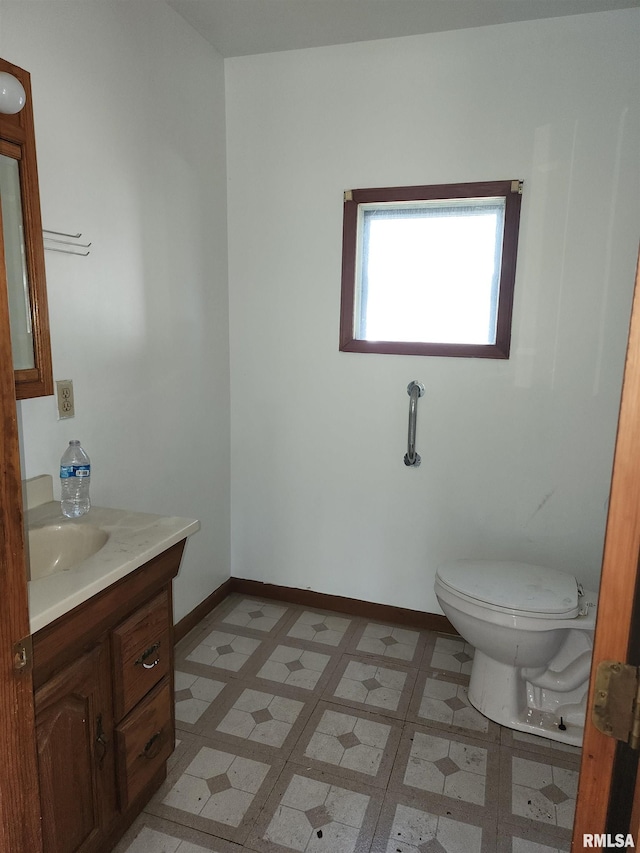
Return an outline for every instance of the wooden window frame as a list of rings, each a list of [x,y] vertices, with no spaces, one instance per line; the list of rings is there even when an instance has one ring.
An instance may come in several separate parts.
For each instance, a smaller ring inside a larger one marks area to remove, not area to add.
[[[507,359],[510,352],[511,330],[522,186],[519,180],[400,187],[355,189],[344,193],[342,279],[340,322],[340,351],[349,352]],[[481,344],[363,340],[355,337],[355,324],[354,313],[356,297],[358,208],[360,204],[480,198],[486,197],[505,197],[505,208],[503,240],[497,310],[495,343]]]

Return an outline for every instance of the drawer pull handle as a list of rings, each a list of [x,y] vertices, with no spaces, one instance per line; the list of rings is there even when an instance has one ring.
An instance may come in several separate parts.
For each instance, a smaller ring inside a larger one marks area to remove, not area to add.
[[[158,641],[142,653],[142,655],[135,661],[135,665],[142,665],[143,668],[148,669],[152,669],[161,662],[159,656],[150,663],[146,663],[147,658],[148,658],[155,654],[159,648],[161,643]]]
[[[98,767],[102,767],[107,751],[108,743],[103,730],[102,714],[99,714],[97,719],[96,746],[97,750],[96,757]]]
[[[160,751],[162,730],[155,732],[146,744],[140,756],[148,759],[152,759],[156,757]]]

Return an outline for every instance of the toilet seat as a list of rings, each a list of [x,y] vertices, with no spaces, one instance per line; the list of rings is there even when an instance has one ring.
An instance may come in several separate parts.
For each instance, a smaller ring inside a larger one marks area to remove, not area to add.
[[[522,563],[505,561],[501,562],[462,560],[442,565],[437,570],[436,579],[445,589],[469,602],[502,612],[534,618],[557,619],[568,619],[576,617],[579,612],[577,579],[572,575],[548,568]]]

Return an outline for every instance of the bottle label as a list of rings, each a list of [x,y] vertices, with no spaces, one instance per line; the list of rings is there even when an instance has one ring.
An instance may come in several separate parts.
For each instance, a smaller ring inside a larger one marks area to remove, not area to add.
[[[82,465],[78,466],[60,466],[60,479],[67,479],[71,477],[86,478],[90,477],[90,465]]]

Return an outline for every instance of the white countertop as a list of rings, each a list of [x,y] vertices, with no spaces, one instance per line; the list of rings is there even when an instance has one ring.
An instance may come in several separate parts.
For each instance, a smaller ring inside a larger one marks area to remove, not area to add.
[[[59,523],[88,524],[97,526],[109,533],[109,538],[100,550],[74,568],[56,572],[40,579],[29,582],[30,632],[34,633],[92,596],[101,591],[199,529],[199,520],[162,516],[116,509],[92,507],[87,515],[71,520],[62,515],[59,501],[50,501],[28,510],[28,527]]]

